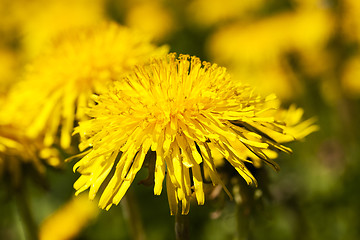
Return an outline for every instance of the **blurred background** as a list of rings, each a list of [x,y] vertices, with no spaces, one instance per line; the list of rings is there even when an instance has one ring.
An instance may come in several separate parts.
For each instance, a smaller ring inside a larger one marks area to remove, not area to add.
[[[320,130],[307,137],[304,141],[286,144],[294,150],[292,155],[280,154],[277,160],[282,170],[275,172],[267,166],[252,170],[259,181],[259,188],[248,187],[229,166],[220,166],[220,172],[234,196],[233,202],[221,189],[209,189],[205,206],[192,205],[189,216],[190,222],[190,234],[193,239],[327,239],[360,239],[360,190],[360,141],[360,115],[360,1],[354,0],[147,0],[0,0],[0,95],[5,95],[14,83],[19,80],[26,65],[41,52],[41,48],[63,31],[80,26],[90,26],[102,21],[113,21],[142,31],[152,36],[155,43],[169,45],[170,51],[198,56],[202,59],[226,67],[235,80],[251,84],[262,94],[276,93],[286,108],[294,103],[305,110],[305,118],[316,117]],[[170,216],[166,193],[154,197],[152,187],[136,184],[147,177],[147,169],[142,169],[136,178],[125,201],[107,211],[100,211],[94,202],[87,200],[87,194],[74,198],[73,184],[79,175],[72,172],[73,161],[59,169],[49,167],[43,180],[35,178],[24,170],[23,184],[27,186],[27,195],[15,194],[6,186],[10,183],[5,176],[0,183],[0,239],[27,239],[18,201],[26,198],[36,222],[39,226],[42,239],[132,239],[134,232],[149,239],[175,239],[173,227],[174,218]],[[129,220],[128,204],[135,205],[136,224]]]

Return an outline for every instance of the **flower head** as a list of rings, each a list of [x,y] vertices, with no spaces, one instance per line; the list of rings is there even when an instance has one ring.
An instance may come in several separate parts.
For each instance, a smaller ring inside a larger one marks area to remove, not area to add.
[[[254,22],[245,26],[241,20],[218,29],[207,41],[207,50],[213,61],[215,61],[228,67],[229,71],[253,86],[259,86],[258,91],[263,94],[275,93],[281,100],[290,100],[303,92],[303,84],[295,77],[291,68],[284,60],[284,56],[290,52],[294,52],[299,53],[301,64],[305,71],[313,75],[322,72],[330,65],[323,59],[327,59],[324,47],[332,35],[334,23],[329,12],[324,10],[320,11],[312,10],[313,11],[302,10],[292,13],[284,13]]]
[[[222,184],[216,170],[211,153],[216,150],[235,168],[248,184],[256,184],[256,180],[243,163],[254,161],[246,156],[256,156],[278,169],[278,165],[265,154],[268,149],[288,152],[291,150],[281,145],[258,128],[264,128],[270,133],[286,134],[286,124],[275,119],[276,110],[271,105],[273,96],[263,98],[255,94],[251,88],[231,80],[225,69],[206,62],[201,62],[199,58],[182,55],[178,58],[172,53],[165,57],[153,60],[149,65],[137,66],[134,72],[118,80],[107,92],[95,97],[97,104],[89,108],[89,115],[92,119],[81,122],[75,131],[82,136],[81,149],[90,148],[73,168],[82,174],[74,185],[79,193],[90,187],[89,197],[93,199],[106,177],[111,178],[100,198],[99,207],[108,209],[114,204],[118,204],[140,170],[149,151],[156,152],[154,183],[154,194],[158,195],[162,192],[163,182],[165,178],[171,214],[178,214],[178,206],[181,206],[181,214],[188,214],[191,196],[194,194],[199,205],[205,202],[204,189],[204,175],[209,176],[213,184]]]
[[[135,29],[138,29],[149,34],[158,42],[163,42],[168,39],[175,31],[178,25],[175,21],[174,14],[160,1],[134,1],[131,5],[127,11],[125,19],[126,25],[131,27]]]
[[[58,209],[44,220],[40,226],[39,237],[40,240],[53,239],[53,240],[72,239],[79,235],[79,234],[90,222],[98,216],[99,210],[93,202],[88,201],[87,197],[82,195],[72,199]],[[60,224],[63,227],[59,227]]]
[[[245,1],[229,0],[225,1],[217,0],[194,0],[188,5],[187,10],[188,18],[198,25],[202,27],[209,27],[223,23],[229,22],[229,20],[238,19],[242,19],[248,17],[252,13],[253,13],[266,3],[266,1],[262,0]]]
[[[348,93],[351,97],[355,97],[355,98],[360,96],[360,81],[358,80],[360,76],[360,55],[356,55],[350,59],[345,63],[344,70],[342,74],[341,82],[344,92]],[[332,96],[328,96],[329,99]],[[325,91],[323,92],[327,92],[329,91]]]
[[[71,140],[71,132],[73,128],[74,121],[84,118],[84,109],[88,105],[91,94],[100,93],[111,80],[113,75],[118,76],[127,72],[136,64],[145,63],[150,57],[162,55],[167,53],[167,47],[159,48],[149,42],[146,37],[139,33],[113,23],[107,23],[96,27],[80,29],[74,32],[69,32],[53,42],[51,46],[31,64],[25,75],[25,80],[18,84],[11,93],[12,106],[6,110],[12,112],[20,111],[28,117],[17,120],[21,122],[24,121],[28,127],[27,136],[35,137],[45,132],[45,144],[50,145],[55,142],[59,126],[61,126],[61,134],[60,143],[63,148],[69,147]],[[9,123],[15,120],[9,119]]]
[[[20,185],[23,174],[22,170],[24,165],[34,168],[37,173],[41,175],[45,173],[45,164],[56,167],[60,165],[59,153],[56,149],[44,146],[41,138],[34,139],[30,139],[24,134],[24,130],[21,125],[0,123],[0,177],[9,176],[11,184],[16,187]],[[4,97],[0,96],[0,105],[8,104]],[[8,113],[2,111],[2,108],[0,111],[0,119]]]
[[[104,0],[76,0],[78,1],[64,0],[60,1],[56,0],[47,1],[39,0],[28,1],[16,0],[14,2],[15,7],[20,8],[19,12],[21,18],[19,26],[24,36],[22,42],[26,54],[31,58],[32,58],[41,52],[42,46],[55,37],[65,31],[73,28],[90,27],[106,19],[106,15],[104,9]]]

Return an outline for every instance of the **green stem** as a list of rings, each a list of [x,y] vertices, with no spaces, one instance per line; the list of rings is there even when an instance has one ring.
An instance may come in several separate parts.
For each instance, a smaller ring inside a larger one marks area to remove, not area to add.
[[[254,198],[253,200],[254,193],[253,189],[246,185],[245,184],[245,183],[241,181],[236,181],[238,182],[234,185],[233,192],[234,198],[236,205],[236,210],[237,230],[237,234],[238,240],[247,240],[251,239],[251,232],[250,225]]]
[[[38,227],[33,217],[29,204],[29,199],[27,196],[25,187],[25,183],[22,183],[20,187],[16,188],[15,193],[14,195],[18,211],[20,215],[22,222],[26,235],[26,239],[31,240],[37,240],[38,238]]]
[[[145,240],[146,238],[141,218],[140,213],[137,202],[136,197],[132,189],[129,189],[126,194],[122,200],[122,205],[125,219],[126,219],[130,229],[130,233],[132,237],[132,239],[137,240]]]
[[[182,215],[181,212],[181,204],[179,204],[179,210],[177,214],[175,216],[175,230],[176,240],[186,240],[190,239],[189,230],[189,219],[188,215]]]
[[[250,233],[249,220],[250,222],[248,208],[242,204],[236,204],[237,225],[237,229],[238,239],[241,240],[246,240],[250,239]]]

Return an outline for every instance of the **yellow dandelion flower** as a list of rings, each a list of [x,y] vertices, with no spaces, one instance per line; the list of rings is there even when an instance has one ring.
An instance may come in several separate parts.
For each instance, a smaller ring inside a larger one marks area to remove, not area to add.
[[[329,11],[320,9],[318,10],[304,10],[279,14],[268,18],[251,23],[246,25],[241,21],[219,28],[207,41],[207,51],[213,61],[226,65],[230,71],[245,79],[251,84],[255,86],[263,86],[259,90],[266,94],[275,93],[282,99],[287,100],[291,99],[302,92],[302,85],[293,75],[292,69],[284,64],[283,57],[289,52],[295,51],[300,53],[302,65],[306,71],[312,74],[320,73],[326,70],[331,64],[326,60],[325,47],[333,32],[334,28],[334,23]]]
[[[315,118],[311,118],[303,122],[302,119],[304,112],[303,108],[298,108],[294,105],[292,105],[287,109],[280,109],[280,100],[276,100],[267,102],[267,108],[279,109],[275,112],[268,111],[274,117],[274,121],[277,122],[286,124],[286,126],[281,132],[277,131],[272,128],[262,126],[262,123],[252,123],[253,130],[262,132],[262,133],[279,143],[284,143],[302,139],[311,133],[316,131],[319,129],[317,125],[314,126]],[[249,151],[246,145],[245,145],[238,141],[237,146],[238,152],[242,159],[246,159],[250,158],[252,160],[252,164],[256,167],[261,167],[263,163],[263,159],[260,156],[253,152]],[[212,155],[214,160],[215,166],[220,166],[224,164],[224,160],[222,155],[214,148]],[[270,148],[268,149],[263,149],[264,154],[270,159],[274,159],[278,157],[278,153],[277,149]]]
[[[89,196],[92,200],[106,177],[110,178],[99,200],[99,207],[108,209],[114,204],[118,204],[124,195],[142,166],[145,158],[149,151],[156,152],[154,183],[154,195],[161,194],[165,179],[171,214],[188,214],[191,198],[194,194],[198,204],[204,204],[204,171],[214,184],[222,184],[216,170],[212,156],[214,150],[218,151],[238,172],[248,184],[256,184],[256,180],[245,166],[244,162],[252,162],[251,158],[246,160],[244,152],[255,155],[277,169],[278,165],[265,154],[268,149],[290,152],[289,148],[283,146],[263,132],[263,129],[281,134],[286,134],[287,127],[285,123],[275,119],[276,110],[271,103],[275,99],[273,95],[263,98],[254,93],[252,88],[231,80],[225,69],[206,62],[201,62],[199,58],[182,55],[178,58],[172,53],[166,57],[155,59],[148,65],[135,67],[134,72],[119,80],[114,82],[114,86],[105,93],[94,97],[97,103],[89,109],[90,120],[80,122],[74,133],[82,135],[81,149],[91,148],[83,153],[83,158],[73,166],[81,175],[74,185],[77,194],[90,187]]]
[[[224,22],[245,17],[253,13],[266,3],[266,1],[262,0],[245,1],[231,0],[195,0],[190,3],[187,8],[187,12],[188,18],[198,25],[202,27],[208,27]]]
[[[343,88],[344,92],[346,92],[349,96],[357,98],[360,96],[360,80],[359,82],[360,74],[360,55],[358,55],[348,60],[345,65],[341,80],[341,84]]]
[[[131,27],[135,29],[138,29],[152,36],[153,39],[159,42],[168,39],[169,37],[176,29],[177,24],[175,22],[175,18],[173,13],[159,2],[155,1],[145,1],[143,2],[134,2],[133,6],[130,7],[126,13],[126,17],[125,19],[126,25]]]
[[[16,74],[19,69],[19,61],[18,57],[15,52],[10,50],[5,47],[0,43],[0,95],[4,95],[8,92],[11,87],[12,84],[14,84],[16,78]]]
[[[0,123],[0,177],[7,175],[11,178],[11,183],[15,186],[19,186],[22,178],[22,166],[27,164],[32,167],[40,174],[45,174],[45,168],[44,163],[55,167],[60,165],[60,162],[57,149],[45,147],[40,138],[36,139],[30,139],[24,135],[24,129],[19,126],[12,124],[4,124]],[[0,105],[9,104],[2,98],[0,98]],[[0,118],[7,114],[6,112],[0,111]]]
[[[360,12],[360,1],[345,0],[342,2],[343,10],[342,29],[345,36],[350,39],[352,40],[359,41],[360,39],[360,20],[358,16],[359,16]]]
[[[16,0],[19,8],[24,8],[24,6],[31,8],[31,11],[27,10],[23,11],[23,19],[20,26],[24,36],[22,40],[23,40],[24,49],[30,58],[35,56],[40,53],[43,45],[62,32],[72,28],[79,27],[91,26],[106,19],[105,13],[104,0],[79,0],[75,1],[69,0],[60,0],[45,1],[41,0],[33,1],[22,1]]]
[[[23,122],[28,126],[26,135],[33,138],[45,132],[45,144],[49,146],[55,142],[59,126],[61,126],[61,133],[60,144],[65,149],[70,146],[74,121],[84,118],[84,110],[92,93],[100,93],[111,80],[113,74],[120,75],[127,72],[136,64],[145,63],[150,56],[160,56],[167,53],[167,47],[155,47],[147,37],[139,33],[113,23],[107,23],[96,27],[86,28],[65,34],[57,40],[40,56],[30,65],[23,81],[18,84],[11,93],[11,105],[6,111],[11,112],[21,112],[26,114],[26,119],[21,118],[16,121]],[[12,117],[8,122],[13,122]],[[16,116],[14,113],[9,116]]]
[[[95,204],[90,201],[84,196],[79,196],[79,197],[72,199],[47,218],[45,220],[40,226],[39,239],[42,240],[58,240],[73,239],[93,220],[97,217],[98,213],[98,209]]]
[[[334,22],[329,11],[323,10],[303,10],[305,11],[288,12],[280,14],[264,19],[246,25],[240,21],[221,28],[209,39],[207,48],[211,56],[215,56],[220,55],[219,60],[226,62],[230,60],[241,61],[245,60],[252,63],[265,62],[281,55],[285,52],[296,49],[306,53],[322,49],[329,39],[334,30]],[[236,49],[236,53],[240,52],[243,54],[234,54],[234,49]]]

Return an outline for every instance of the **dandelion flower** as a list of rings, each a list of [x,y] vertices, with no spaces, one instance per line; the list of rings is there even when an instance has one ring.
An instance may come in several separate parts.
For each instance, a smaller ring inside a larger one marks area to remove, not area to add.
[[[204,204],[205,199],[204,188],[204,175],[209,176],[213,184],[222,184],[216,170],[211,153],[216,150],[232,165],[248,184],[256,184],[256,180],[245,166],[245,162],[253,162],[246,158],[246,154],[254,154],[277,170],[278,165],[264,153],[269,149],[291,152],[290,149],[280,144],[263,132],[260,128],[281,134],[286,134],[287,126],[284,122],[276,121],[274,116],[278,112],[272,106],[273,95],[263,98],[255,94],[252,88],[231,80],[224,68],[205,62],[201,62],[199,58],[181,54],[178,59],[174,53],[165,57],[153,60],[149,65],[137,66],[132,73],[118,80],[107,92],[95,97],[97,103],[89,109],[90,120],[80,122],[74,133],[80,133],[82,141],[79,147],[83,150],[90,147],[83,155],[82,159],[73,166],[81,175],[74,185],[77,194],[90,187],[89,198],[93,199],[106,178],[110,179],[101,195],[98,206],[108,209],[114,204],[118,204],[124,195],[142,166],[147,154],[151,151],[156,153],[154,172],[154,194],[160,196],[165,179],[171,214],[188,214],[191,196],[196,198],[198,204]]]
[[[294,96],[301,95],[303,87],[301,83],[295,76],[291,68],[284,60],[284,56],[290,52],[295,52],[300,54],[301,60],[301,64],[305,71],[312,75],[324,72],[330,64],[326,60],[325,47],[333,32],[334,28],[334,23],[329,12],[325,10],[302,10],[291,13],[284,13],[245,25],[240,21],[221,27],[208,39],[206,48],[212,60],[228,67],[229,72],[230,71],[254,86],[261,86],[258,91],[265,94],[274,93],[283,100],[292,100]]]
[[[160,3],[161,2],[154,1],[145,1],[140,3],[136,1],[127,11],[125,21],[127,26],[129,26],[135,29],[138,29],[149,34],[158,42],[164,42],[164,40],[168,39],[171,35],[176,29],[177,24],[175,23],[175,19],[172,12]]]
[[[89,97],[94,93],[100,93],[111,80],[114,74],[118,76],[127,72],[136,64],[145,63],[149,57],[162,55],[167,53],[167,47],[156,47],[144,35],[113,23],[107,23],[96,27],[86,28],[65,34],[54,42],[51,46],[30,65],[23,81],[18,84],[11,93],[12,106],[6,111],[26,113],[26,119],[21,118],[16,121],[25,121],[28,126],[27,136],[34,138],[45,132],[44,142],[48,147],[55,142],[59,125],[61,129],[60,146],[65,149],[69,147],[71,142],[71,133],[73,129],[74,121],[84,118],[84,109],[88,104]],[[9,118],[9,123],[15,120]]]
[[[0,123],[0,177],[9,176],[11,184],[16,187],[21,183],[22,175],[22,166],[27,165],[33,167],[39,175],[45,174],[45,168],[44,163],[56,167],[60,165],[60,162],[57,149],[45,147],[40,138],[36,139],[30,139],[24,135],[24,129],[17,125],[13,124],[4,124]],[[0,105],[8,104],[2,96],[0,99]],[[6,112],[0,111],[0,118],[7,114]]]
[[[360,41],[360,21],[358,15],[359,17],[360,11],[360,3],[357,1],[346,0],[344,1],[343,2],[343,11],[342,28],[344,35],[350,40]]]
[[[220,1],[222,0],[195,0],[190,3],[186,9],[188,17],[193,22],[201,27],[209,27],[232,20],[237,19],[245,18],[257,11],[262,6],[267,2],[263,0],[244,1],[232,0]]]
[[[22,14],[23,19],[19,24],[24,36],[21,43],[24,45],[24,49],[29,57],[33,57],[40,53],[43,45],[56,36],[69,29],[82,27],[91,26],[106,19],[104,8],[104,0],[94,0],[90,1],[86,0],[76,0],[78,1],[67,0],[57,1],[59,0],[45,1],[40,0],[30,1],[23,1],[16,0],[19,9],[27,8]]]
[[[352,97],[356,97],[355,98],[360,96],[360,83],[359,79],[360,75],[360,56],[358,55],[348,60],[345,64],[341,80],[341,84],[345,92]]]
[[[16,79],[16,74],[19,69],[19,61],[18,57],[15,52],[10,50],[5,47],[0,43],[0,95],[5,95],[9,90]]]
[[[91,202],[84,196],[80,196],[72,199],[62,206],[55,212],[48,217],[41,225],[39,235],[39,240],[45,240],[50,239],[55,240],[74,239],[89,223],[97,217],[98,213],[98,209],[95,204]]]

